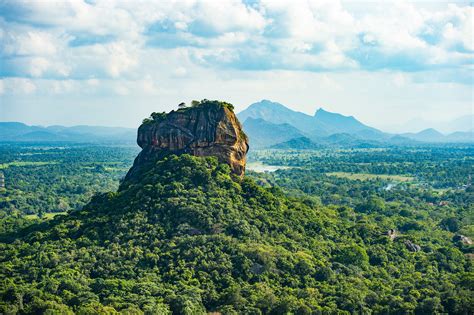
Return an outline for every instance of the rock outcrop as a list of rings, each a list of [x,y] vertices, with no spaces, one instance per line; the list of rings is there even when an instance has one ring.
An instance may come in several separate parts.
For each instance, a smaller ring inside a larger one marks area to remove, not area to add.
[[[471,245],[473,244],[472,240],[468,237],[463,235],[458,234],[454,236],[453,239],[454,242],[459,242],[465,245]]]
[[[419,245],[415,244],[409,240],[404,241],[405,245],[409,251],[414,252],[418,252],[422,249],[421,248]]]
[[[246,155],[249,148],[247,137],[243,131],[241,125],[233,111],[233,105],[224,102],[204,100],[200,102],[195,102],[193,106],[184,108],[168,113],[153,113],[150,119],[145,119],[143,123],[138,130],[137,143],[143,149],[135,160],[134,164],[127,175],[125,181],[133,177],[147,164],[171,154],[190,154],[196,156],[216,156],[221,163],[227,163],[235,174],[241,176],[245,173]]]
[[[386,234],[390,239],[392,241],[393,241],[399,236],[396,230],[394,229],[389,229]]]

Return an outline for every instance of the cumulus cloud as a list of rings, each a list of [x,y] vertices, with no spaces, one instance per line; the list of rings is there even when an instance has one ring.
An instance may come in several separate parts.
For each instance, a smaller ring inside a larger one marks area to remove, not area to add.
[[[0,0],[0,56],[2,60],[0,76],[36,79],[81,80],[97,79],[138,81],[157,72],[172,78],[189,76],[192,69],[199,67],[216,70],[229,69],[259,71],[266,70],[286,70],[320,72],[343,71],[374,71],[389,70],[399,72],[430,71],[436,69],[445,69],[447,74],[456,71],[462,73],[458,82],[465,83],[470,72],[474,53],[473,34],[473,6],[461,3],[431,7],[407,2],[373,3],[361,9],[336,0],[301,0],[285,1],[265,0],[247,1],[241,0],[133,1],[106,1],[56,0],[44,1]],[[126,89],[117,88],[121,95]]]
[[[59,45],[60,47],[60,42],[56,40],[52,34],[46,32],[33,30],[29,30],[25,28],[21,29],[11,29],[7,28],[7,24],[2,23],[5,29],[1,36],[3,44],[2,45],[2,54],[5,56],[24,56],[39,55],[43,56],[54,55],[57,51]]]
[[[385,14],[367,14],[359,21],[360,43],[350,53],[353,58],[359,62],[362,68],[373,69],[388,69],[409,71],[426,70],[442,67],[461,67],[471,62],[474,51],[466,47],[465,42],[472,42],[472,33],[473,23],[472,16],[473,8],[469,6],[460,7],[456,5],[449,5],[445,10],[433,11],[418,7],[411,3],[398,2],[392,7],[388,7]],[[446,29],[450,29],[454,24],[456,31],[452,38],[445,35]],[[459,45],[464,47],[463,51],[458,50]]]
[[[32,80],[23,78],[11,77],[13,78],[5,78],[1,80],[1,87],[2,93],[0,94],[13,94],[11,95],[20,94],[30,94],[34,93],[37,89],[37,87],[33,82]]]

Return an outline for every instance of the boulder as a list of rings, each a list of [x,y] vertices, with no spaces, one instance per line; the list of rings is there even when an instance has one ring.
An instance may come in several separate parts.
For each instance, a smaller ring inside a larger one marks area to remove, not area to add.
[[[417,252],[421,250],[421,247],[419,245],[415,244],[409,240],[406,240],[405,243],[405,245],[409,251],[413,252]]]
[[[456,242],[460,242],[465,245],[471,245],[473,244],[472,240],[468,237],[463,235],[458,234],[453,237],[453,241]]]

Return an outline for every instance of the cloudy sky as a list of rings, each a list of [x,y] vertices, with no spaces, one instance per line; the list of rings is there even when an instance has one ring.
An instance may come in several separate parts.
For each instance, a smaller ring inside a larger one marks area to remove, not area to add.
[[[268,99],[282,103],[293,109],[312,114],[319,108],[355,116],[364,122],[386,130],[411,119],[446,120],[473,113],[474,42],[473,37],[473,3],[468,1],[447,2],[435,1],[375,1],[371,2],[326,0],[228,0],[132,1],[72,0],[0,1],[0,121],[20,121],[32,124],[89,124],[134,127],[152,111],[165,111],[175,108],[177,103],[206,98],[228,100],[240,111],[253,102]]]

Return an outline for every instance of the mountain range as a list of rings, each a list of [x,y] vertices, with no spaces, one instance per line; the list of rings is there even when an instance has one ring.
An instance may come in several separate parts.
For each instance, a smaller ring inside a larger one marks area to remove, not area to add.
[[[472,131],[474,124],[474,115],[473,114],[469,115],[466,115],[449,120],[441,121],[434,121],[426,120],[422,118],[415,118],[411,119],[404,123],[395,125],[388,125],[383,129],[395,133],[412,132],[419,132],[428,129],[434,129],[442,133],[447,134],[462,131],[460,132]]]
[[[66,141],[71,142],[114,142],[118,141],[123,142],[136,142],[136,130],[131,128],[115,127],[91,126],[82,125],[69,127],[56,125],[47,127],[37,126],[31,126],[18,122],[0,122],[0,141],[13,141],[36,142],[42,141],[47,142],[51,141],[54,142]]]
[[[457,132],[445,135],[433,129],[424,130],[418,133],[390,134],[364,124],[352,116],[345,116],[341,114],[329,112],[321,108],[317,110],[314,116],[292,110],[281,104],[267,100],[263,100],[251,105],[246,109],[238,114],[238,118],[243,122],[244,129],[251,139],[251,148],[282,148],[306,149],[324,146],[351,147],[369,147],[385,145],[415,144],[421,142],[474,142],[473,131]]]
[[[474,143],[473,127],[469,128],[469,122],[473,117],[467,116],[452,123],[459,123],[460,131],[444,134],[432,128],[426,129],[416,133],[403,133],[397,134],[384,132],[363,123],[354,117],[326,111],[320,107],[313,116],[293,110],[279,103],[268,100],[263,100],[252,104],[246,109],[237,114],[250,141],[251,148],[279,148],[308,149],[324,147],[375,147],[385,145],[411,145],[423,143],[447,143],[451,142],[464,143]],[[46,141],[93,142],[119,142],[134,143],[136,139],[136,131],[130,128],[116,127],[86,126],[87,125],[69,127],[61,126],[31,126],[18,122],[0,122],[0,141],[27,141],[31,142]],[[456,128],[451,124],[451,129]]]

